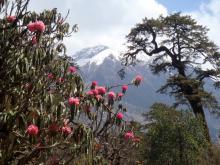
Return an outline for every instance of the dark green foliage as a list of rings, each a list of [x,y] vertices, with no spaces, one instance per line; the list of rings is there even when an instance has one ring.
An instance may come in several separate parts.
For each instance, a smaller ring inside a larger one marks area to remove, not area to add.
[[[172,165],[170,164],[177,165],[189,165],[197,164],[198,159],[201,154],[208,146],[206,139],[204,127],[202,126],[203,122],[199,118],[195,118],[191,112],[185,111],[178,111],[173,108],[163,104],[156,103],[152,106],[152,110],[147,114],[147,118],[152,122],[148,126],[148,130],[146,136],[147,145],[145,155],[146,160],[146,164],[150,164],[155,165],[159,164]]]

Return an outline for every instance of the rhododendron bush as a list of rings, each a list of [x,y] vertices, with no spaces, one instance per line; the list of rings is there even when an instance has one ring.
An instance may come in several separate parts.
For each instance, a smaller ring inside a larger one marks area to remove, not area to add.
[[[122,161],[125,163],[132,159],[131,149],[136,147],[140,139],[135,135],[135,128],[130,122],[125,120],[125,109],[121,102],[128,89],[128,85],[134,85],[138,86],[142,80],[142,76],[137,76],[130,84],[116,85],[109,87],[101,86],[95,81],[88,85],[85,85],[79,73],[76,65],[69,56],[66,55],[66,49],[63,43],[63,39],[71,34],[75,29],[71,29],[70,26],[56,9],[46,10],[41,13],[37,13],[27,10],[28,0],[17,0],[7,5],[3,5],[0,22],[0,120],[0,164],[25,164],[29,162],[36,164],[44,163],[53,164],[63,163],[68,164],[79,162],[84,160],[88,163],[101,164],[105,162],[116,164]]]

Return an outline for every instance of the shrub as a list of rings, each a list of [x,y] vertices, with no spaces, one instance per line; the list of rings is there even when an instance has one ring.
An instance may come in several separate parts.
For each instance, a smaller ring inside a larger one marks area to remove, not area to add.
[[[145,157],[147,164],[153,164],[155,165],[163,163],[164,164],[179,164],[184,165],[193,164],[197,164],[200,156],[208,148],[209,144],[204,133],[203,122],[194,116],[191,112],[185,111],[178,111],[173,108],[166,105],[159,103],[157,103],[152,106],[152,111],[147,114],[147,118],[151,120],[150,124],[148,124],[148,130],[146,134],[147,147],[145,147]]]

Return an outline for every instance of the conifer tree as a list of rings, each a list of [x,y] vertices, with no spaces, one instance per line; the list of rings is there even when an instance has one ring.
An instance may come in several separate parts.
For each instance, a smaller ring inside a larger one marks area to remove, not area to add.
[[[215,86],[219,88],[220,68],[220,55],[218,46],[208,38],[207,33],[208,29],[201,25],[197,24],[197,22],[188,15],[181,15],[179,12],[165,17],[161,16],[156,19],[152,19],[144,18],[142,22],[136,25],[127,36],[127,41],[128,47],[127,52],[124,53],[123,63],[126,65],[135,64],[137,61],[137,54],[144,56],[146,55],[152,57],[152,62],[150,65],[151,70],[154,74],[167,73],[168,77],[165,85],[160,88],[158,92],[167,93],[175,97],[176,101],[173,106],[184,105],[182,104],[189,105],[196,116],[202,116],[206,130],[207,138],[210,139],[207,124],[205,118],[205,109],[208,108],[215,110],[219,109],[219,105],[212,93],[204,89],[205,79],[212,79]],[[209,68],[205,70],[203,66],[207,67]]]

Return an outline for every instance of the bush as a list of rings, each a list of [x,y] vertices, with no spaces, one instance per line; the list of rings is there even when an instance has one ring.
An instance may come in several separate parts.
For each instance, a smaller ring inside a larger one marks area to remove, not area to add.
[[[147,147],[145,149],[145,156],[147,164],[154,164],[154,165],[163,163],[164,164],[175,164],[175,165],[179,164],[184,165],[193,164],[197,164],[199,158],[202,152],[208,148],[208,143],[205,136],[204,132],[204,128],[202,125],[203,122],[194,117],[194,116],[191,112],[183,111],[178,111],[173,108],[163,104],[157,103],[152,106],[152,111],[147,114],[147,118],[151,120],[151,124],[148,124],[148,130],[146,134],[147,143]]]

